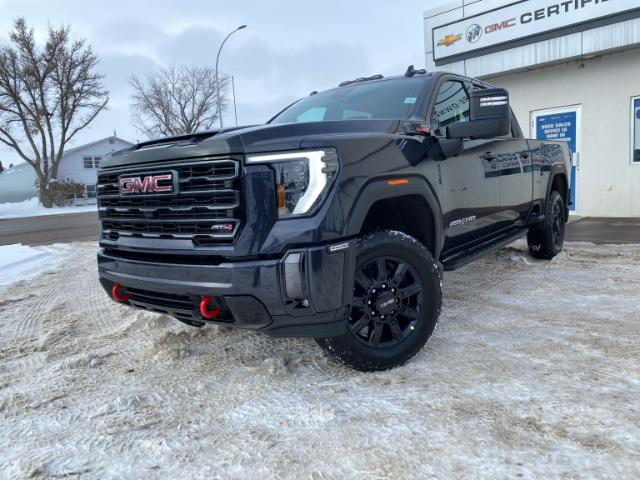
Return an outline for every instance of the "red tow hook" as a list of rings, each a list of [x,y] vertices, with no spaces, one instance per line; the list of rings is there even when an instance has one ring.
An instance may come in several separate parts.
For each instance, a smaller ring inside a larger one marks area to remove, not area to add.
[[[111,291],[112,297],[115,301],[120,302],[124,302],[128,300],[129,300],[129,295],[125,293],[124,294],[124,289],[121,284],[117,283],[113,286],[113,287]]]
[[[201,301],[199,310],[202,316],[207,319],[211,319],[216,317],[222,312],[222,308],[216,308],[213,310],[209,310],[210,303],[214,300],[211,296],[204,296]]]

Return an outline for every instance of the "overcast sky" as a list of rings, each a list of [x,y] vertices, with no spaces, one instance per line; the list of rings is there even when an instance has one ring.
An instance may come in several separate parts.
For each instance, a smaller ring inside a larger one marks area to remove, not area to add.
[[[162,65],[177,64],[215,65],[217,49],[226,34],[243,23],[249,27],[233,35],[224,47],[220,63],[221,72],[235,77],[238,118],[239,124],[262,123],[289,103],[313,90],[322,90],[336,85],[343,80],[380,73],[387,75],[402,73],[408,65],[424,66],[422,12],[447,0],[326,0],[311,2],[296,0],[234,0],[225,2],[214,0],[151,1],[115,0],[100,2],[85,0],[0,0],[0,41],[4,41],[14,19],[23,15],[41,38],[45,37],[47,25],[70,24],[73,36],[87,38],[100,58],[99,70],[106,75],[105,84],[110,93],[109,110],[101,114],[90,128],[77,137],[76,145],[108,136],[116,129],[118,136],[133,141],[144,138],[130,125],[129,101],[131,92],[127,80],[132,75],[142,76]],[[0,159],[16,162],[15,155],[5,150],[1,152]],[[233,111],[229,110],[225,116],[225,125],[234,124]]]

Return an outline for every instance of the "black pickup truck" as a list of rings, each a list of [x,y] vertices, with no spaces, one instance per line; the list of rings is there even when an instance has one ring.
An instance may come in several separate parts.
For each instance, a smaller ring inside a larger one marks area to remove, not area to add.
[[[562,250],[569,195],[568,174],[570,154],[567,144],[525,139],[509,105],[508,92],[478,80],[441,72],[428,73],[410,67],[403,76],[360,78],[295,102],[264,125],[230,128],[145,142],[113,154],[99,170],[98,202],[101,231],[98,264],[101,283],[114,300],[138,308],[168,314],[196,328],[211,323],[251,329],[274,336],[313,336],[321,347],[346,365],[365,371],[388,369],[404,363],[421,349],[434,330],[441,307],[442,271],[455,269],[526,234],[532,257],[551,258]]]

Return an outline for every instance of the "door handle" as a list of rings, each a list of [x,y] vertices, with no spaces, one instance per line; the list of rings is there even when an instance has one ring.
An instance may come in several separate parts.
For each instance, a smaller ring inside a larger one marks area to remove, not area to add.
[[[482,155],[482,158],[488,161],[491,161],[497,158],[497,154],[490,152],[486,152],[486,153]]]

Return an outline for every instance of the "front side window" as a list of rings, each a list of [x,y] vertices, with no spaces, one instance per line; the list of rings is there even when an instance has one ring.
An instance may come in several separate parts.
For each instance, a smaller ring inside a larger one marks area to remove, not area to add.
[[[452,123],[460,121],[469,121],[470,115],[470,107],[468,94],[462,82],[448,80],[441,84],[435,99],[434,107],[431,118],[431,124],[434,131],[438,136],[445,136],[446,132],[446,126]]]
[[[632,163],[640,163],[640,97],[635,97],[637,98],[632,99],[632,118],[631,122],[632,128]]]
[[[359,83],[312,95],[295,103],[271,120],[275,124],[366,119],[381,119],[400,120],[410,117],[416,108],[426,81],[422,78],[403,78]]]

